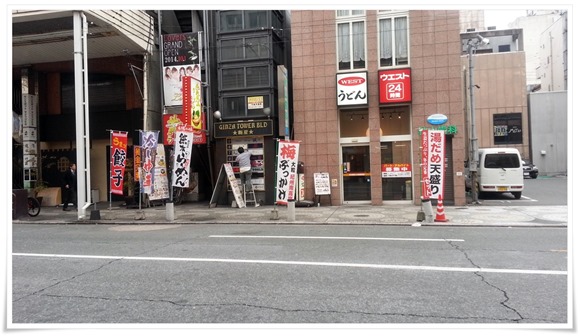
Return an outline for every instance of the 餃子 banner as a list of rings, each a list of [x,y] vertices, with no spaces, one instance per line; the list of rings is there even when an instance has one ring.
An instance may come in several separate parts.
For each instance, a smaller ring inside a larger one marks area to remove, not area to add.
[[[111,131],[111,145],[110,168],[110,193],[119,195],[123,195],[124,174],[125,170],[127,155],[127,132],[119,131]]]

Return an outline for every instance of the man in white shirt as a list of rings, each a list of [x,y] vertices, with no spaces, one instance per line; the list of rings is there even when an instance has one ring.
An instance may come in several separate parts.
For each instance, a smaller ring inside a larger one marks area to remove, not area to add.
[[[251,153],[245,151],[243,147],[239,147],[238,150],[239,154],[236,158],[236,163],[237,161],[239,167],[241,184],[245,186],[245,190],[248,191],[252,190],[251,177],[252,177],[251,164]]]

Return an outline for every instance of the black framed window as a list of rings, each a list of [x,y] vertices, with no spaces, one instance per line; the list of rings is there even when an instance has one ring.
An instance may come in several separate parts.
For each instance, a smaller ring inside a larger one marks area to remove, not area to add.
[[[270,73],[269,66],[266,65],[262,66],[251,66],[235,68],[223,68],[221,71],[221,79],[220,81],[222,90],[229,90],[249,88],[266,87],[270,87]]]
[[[244,28],[248,29],[257,28],[268,27],[267,20],[267,11],[253,10],[249,10],[251,11],[244,11],[245,16],[244,27]]]
[[[246,68],[246,87],[258,87],[269,86],[269,66],[257,66],[255,67],[250,67]]]
[[[219,41],[220,47],[220,56],[222,61],[226,61],[248,59],[255,59],[268,58],[270,55],[270,45],[268,41],[268,37],[264,36],[264,37],[239,38],[229,39],[223,39]]]
[[[221,11],[220,14],[220,32],[236,31],[241,30],[243,26],[243,18],[242,11]]]
[[[222,89],[236,89],[245,87],[244,78],[244,68],[233,68],[231,69],[222,69],[222,76],[221,81]]]
[[[522,144],[523,140],[522,113],[508,113],[506,114],[493,114],[493,128],[494,144],[498,145],[509,144]]]
[[[221,44],[220,49],[221,60],[230,60],[243,59],[243,46],[244,42],[243,39],[230,39],[226,40],[221,40],[219,43]]]
[[[233,11],[220,11],[220,32],[229,32],[252,29],[267,28],[271,26],[268,22],[268,15],[270,11],[262,10],[253,10],[243,11],[235,10]]]
[[[270,97],[268,94],[264,95],[257,94],[255,95],[248,95],[238,96],[222,97],[220,110],[224,119],[234,119],[242,116],[243,118],[252,116],[261,117],[265,117],[264,108],[269,107],[271,108]]]

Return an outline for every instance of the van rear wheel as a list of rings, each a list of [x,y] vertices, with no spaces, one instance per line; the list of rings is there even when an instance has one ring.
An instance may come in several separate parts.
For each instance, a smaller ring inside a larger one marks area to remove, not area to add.
[[[516,198],[514,199],[519,199],[521,198],[521,194],[523,193],[520,192],[512,192],[512,195]]]

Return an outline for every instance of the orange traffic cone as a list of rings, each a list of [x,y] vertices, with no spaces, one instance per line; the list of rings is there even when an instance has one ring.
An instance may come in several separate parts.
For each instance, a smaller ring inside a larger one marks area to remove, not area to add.
[[[445,216],[443,204],[442,199],[441,193],[438,198],[437,210],[436,213],[435,222],[447,222],[448,220]]]

